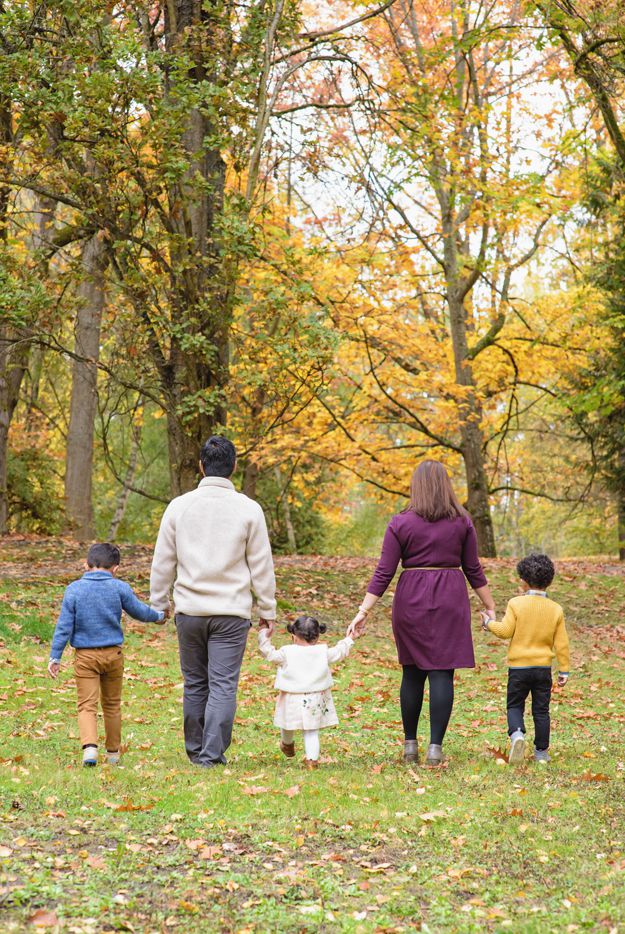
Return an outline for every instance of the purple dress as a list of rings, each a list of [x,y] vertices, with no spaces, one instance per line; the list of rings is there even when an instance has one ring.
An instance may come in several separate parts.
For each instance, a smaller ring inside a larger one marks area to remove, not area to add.
[[[478,557],[476,534],[471,519],[463,517],[429,522],[411,510],[394,516],[389,523],[384,538],[380,560],[368,587],[368,592],[380,596],[386,591],[400,562],[403,568],[396,587],[392,611],[392,622],[399,662],[403,665],[415,665],[423,670],[470,668],[475,665],[471,628],[471,614],[465,576],[473,589],[488,584]],[[436,568],[436,570],[405,570],[408,568]]]

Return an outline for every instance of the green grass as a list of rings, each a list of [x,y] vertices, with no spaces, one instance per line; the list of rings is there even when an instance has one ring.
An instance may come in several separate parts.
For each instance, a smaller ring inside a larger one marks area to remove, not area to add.
[[[388,597],[350,659],[337,669],[335,695],[341,726],[322,734],[323,767],[312,773],[280,756],[272,720],[274,671],[257,656],[252,632],[243,671],[234,741],[226,768],[202,773],[186,764],[181,737],[181,682],[173,629],[127,626],[123,767],[81,769],[69,653],[57,683],[45,677],[49,640],[65,583],[80,572],[75,548],[32,542],[4,546],[0,595],[0,758],[0,913],[3,931],[34,930],[29,920],[39,910],[56,913],[61,931],[303,932],[308,931],[625,931],[624,696],[625,627],[619,622],[625,597],[624,572],[602,564],[564,563],[552,596],[564,603],[573,645],[574,674],[567,688],[553,695],[552,766],[509,769],[491,751],[505,744],[505,645],[476,631],[478,670],[459,672],[456,705],[446,744],[448,767],[437,770],[401,766],[401,733],[397,700],[399,676],[389,624]],[[278,569],[282,611],[314,610],[330,624],[330,638],[340,637],[363,592],[372,563],[362,559],[282,559]],[[515,592],[514,574],[506,562],[494,562],[488,570],[500,605]],[[127,557],[128,579],[145,594],[149,552],[136,548]],[[419,737],[427,742],[427,709]]]

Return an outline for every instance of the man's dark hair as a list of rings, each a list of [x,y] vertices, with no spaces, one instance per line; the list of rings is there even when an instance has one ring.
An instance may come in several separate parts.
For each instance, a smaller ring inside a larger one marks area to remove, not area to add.
[[[309,643],[315,643],[318,639],[320,634],[325,633],[327,628],[325,624],[319,623],[317,619],[309,616],[302,615],[295,620],[295,622],[287,625],[287,631],[292,634],[296,635]]]
[[[96,543],[89,548],[87,556],[87,563],[90,568],[95,568],[108,569],[120,564],[120,551],[118,547],[108,543]]]
[[[520,578],[528,584],[533,589],[542,590],[546,590],[552,582],[555,575],[555,568],[553,562],[546,554],[532,553],[519,561],[517,565],[517,572]]]
[[[229,478],[234,471],[236,460],[236,451],[232,442],[223,436],[211,436],[204,444],[201,450],[200,458],[205,477],[213,476]]]

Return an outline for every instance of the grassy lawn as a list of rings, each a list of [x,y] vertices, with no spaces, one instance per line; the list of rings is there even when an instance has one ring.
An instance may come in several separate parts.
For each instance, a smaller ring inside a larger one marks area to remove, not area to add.
[[[509,768],[495,753],[505,746],[505,644],[474,629],[479,668],[458,674],[456,707],[446,742],[447,766],[437,770],[402,766],[398,695],[399,676],[390,629],[388,596],[349,660],[337,669],[334,696],[342,725],[322,733],[323,767],[313,772],[280,755],[272,722],[274,669],[259,659],[252,632],[242,676],[235,736],[227,767],[203,772],[187,764],[182,744],[181,685],[173,627],[127,626],[123,766],[88,770],[80,767],[69,651],[56,684],[45,676],[50,638],[64,585],[80,573],[80,550],[62,543],[15,540],[0,546],[0,915],[2,932],[43,929],[77,932],[446,931],[625,931],[625,624],[625,572],[599,562],[562,562],[552,594],[565,608],[574,653],[570,685],[553,695],[552,765]],[[296,611],[314,611],[329,624],[329,638],[339,638],[362,595],[372,564],[364,559],[299,559],[278,562],[282,623]],[[150,552],[139,548],[124,550],[125,577],[145,596]],[[511,561],[487,565],[500,608],[517,590]],[[422,748],[427,741],[427,709],[419,734]]]

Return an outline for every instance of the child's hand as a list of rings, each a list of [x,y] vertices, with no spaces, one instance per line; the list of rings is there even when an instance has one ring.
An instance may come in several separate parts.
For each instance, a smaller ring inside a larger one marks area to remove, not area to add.
[[[488,624],[491,619],[495,619],[495,615],[494,611],[486,610],[480,611],[482,629],[485,631],[488,631]]]
[[[60,670],[60,662],[56,661],[50,660],[48,664],[48,672],[51,677],[55,680]]]
[[[364,628],[358,628],[351,623],[346,630],[346,636],[354,640],[359,638],[364,632]]]
[[[569,675],[564,673],[559,673],[558,676],[557,683],[558,687],[562,687],[565,686],[568,681],[569,677]]]

